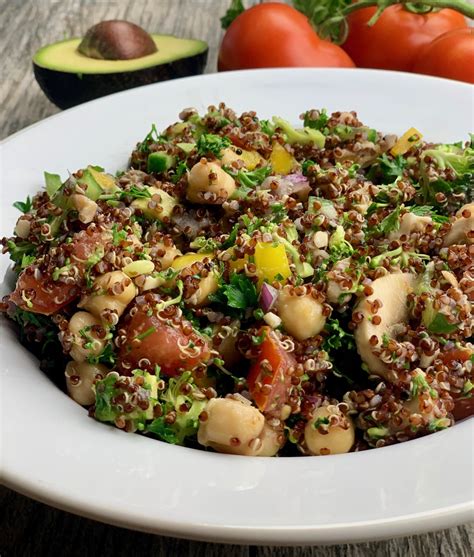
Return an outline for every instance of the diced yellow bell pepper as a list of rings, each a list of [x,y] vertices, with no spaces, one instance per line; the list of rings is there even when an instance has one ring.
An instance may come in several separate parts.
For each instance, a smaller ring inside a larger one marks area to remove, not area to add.
[[[231,247],[221,253],[221,257],[224,254],[228,254],[232,257],[229,259],[225,259],[228,261],[229,265],[231,271],[238,272],[242,271],[248,262],[248,256],[246,255],[240,259],[233,259],[234,255],[234,247]]]
[[[406,153],[410,148],[421,140],[423,136],[417,129],[412,127],[400,137],[390,151],[393,156],[402,155]]]
[[[203,260],[207,258],[211,259],[215,257],[213,253],[198,253],[190,252],[186,254],[178,257],[173,260],[171,267],[175,270],[181,270],[192,265],[197,262]]]
[[[273,145],[272,152],[270,156],[270,162],[273,170],[276,174],[285,175],[289,174],[293,168],[295,164],[295,160],[291,154],[281,145],[277,141]]]
[[[258,164],[264,161],[263,157],[258,153],[254,151],[250,151],[242,150],[241,158],[244,162],[246,168],[250,171],[254,170]]]
[[[248,257],[246,254],[245,257],[241,259],[232,260],[229,260],[229,266],[232,271],[237,272],[242,271],[245,267],[245,266],[248,262]]]
[[[257,269],[257,273],[259,278],[259,285],[266,281],[272,283],[279,274],[283,280],[291,276],[291,272],[288,259],[285,248],[282,244],[274,245],[273,243],[257,242],[255,249],[255,254],[254,258]]]

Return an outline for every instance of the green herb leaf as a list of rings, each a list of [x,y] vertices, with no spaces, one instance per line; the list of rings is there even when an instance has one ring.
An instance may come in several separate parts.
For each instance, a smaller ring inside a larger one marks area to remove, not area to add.
[[[428,205],[418,205],[409,207],[410,212],[418,216],[427,216],[431,217],[434,222],[441,224],[449,221],[449,217],[437,214],[434,210],[432,206]]]
[[[23,213],[27,213],[31,210],[32,206],[32,201],[29,196],[28,196],[24,202],[18,201],[13,203],[13,207],[17,209]]]
[[[230,146],[231,142],[228,138],[213,134],[202,134],[199,138],[197,142],[197,153],[201,156],[205,156],[212,153],[215,157],[219,158],[222,150]]]
[[[392,182],[396,179],[402,176],[405,169],[407,165],[407,161],[402,155],[398,155],[394,157],[388,155],[384,153],[377,160],[381,170],[384,180],[388,182]]]
[[[258,297],[255,285],[245,274],[233,274],[230,280],[230,284],[222,284],[218,291],[210,297],[211,300],[228,306],[232,308],[243,310],[257,305]]]
[[[239,15],[245,11],[245,8],[241,0],[232,0],[232,1],[224,16],[220,18],[222,28],[227,29],[231,24]]]
[[[342,348],[345,350],[355,350],[355,344],[354,335],[346,331],[342,328],[338,319],[334,318],[328,318],[324,329],[327,334],[323,344],[323,349],[328,352],[334,350],[338,350]]]
[[[304,115],[304,127],[308,127],[314,129],[324,132],[325,129],[330,118],[325,107],[321,111],[307,111]]]
[[[455,332],[459,328],[456,324],[449,323],[446,316],[441,313],[437,313],[435,317],[427,327],[429,331],[435,334],[450,334]]]
[[[181,179],[183,175],[185,175],[188,169],[187,165],[184,161],[180,161],[171,177],[171,182],[176,183]]]
[[[178,444],[178,437],[175,431],[172,426],[166,423],[165,419],[162,415],[161,417],[154,419],[151,423],[147,425],[145,431],[149,433],[153,433],[155,435],[160,439],[168,443],[173,444]]]
[[[319,417],[313,422],[312,426],[314,429],[318,429],[321,425],[329,425],[329,418],[327,417]]]
[[[154,123],[152,125],[151,129],[142,142],[137,145],[137,150],[142,153],[149,153],[149,145],[158,141],[160,137],[160,135]]]
[[[259,185],[271,174],[272,170],[270,166],[266,166],[261,168],[258,168],[252,171],[240,170],[237,172],[227,171],[243,186],[249,188],[254,188]]]

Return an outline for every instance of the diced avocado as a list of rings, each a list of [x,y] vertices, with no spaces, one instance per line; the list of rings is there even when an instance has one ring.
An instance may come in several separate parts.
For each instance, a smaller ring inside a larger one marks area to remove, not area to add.
[[[181,142],[176,144],[176,146],[180,148],[186,155],[190,154],[192,150],[196,147],[196,144],[194,143],[190,143]]]
[[[55,193],[61,188],[62,184],[60,176],[57,174],[53,174],[45,171],[44,174],[46,190],[51,199]]]
[[[176,137],[182,134],[186,129],[189,125],[187,122],[178,122],[171,126],[166,130],[166,133],[167,137],[172,138]]]
[[[163,152],[152,152],[148,157],[147,167],[147,171],[150,172],[161,173],[167,171],[175,165],[175,157]]]
[[[278,117],[273,117],[274,124],[283,131],[286,136],[286,139],[289,144],[294,144],[296,143],[304,145],[313,144],[320,149],[324,148],[325,140],[325,136],[318,130],[306,127],[302,129],[295,129],[290,123],[283,119]]]
[[[103,379],[97,382],[95,386],[96,398],[94,416],[98,421],[114,422],[116,418],[123,416],[123,408],[114,401],[121,395],[128,392],[127,385],[132,383],[138,386],[137,395],[137,399],[146,400],[150,403],[145,411],[137,403],[131,411],[126,413],[126,419],[144,421],[153,419],[153,408],[157,400],[158,388],[158,381],[156,376],[139,370],[135,370],[132,377],[117,377],[117,375],[109,374]],[[116,386],[119,378],[125,386]],[[143,378],[144,382],[137,381],[138,377]]]
[[[86,185],[86,196],[95,202],[103,193],[110,193],[118,189],[113,178],[91,166],[89,166],[83,170],[81,177],[77,179],[78,184],[82,185]]]
[[[165,218],[170,218],[173,213],[174,207],[178,205],[178,201],[166,192],[156,187],[151,186],[145,188],[151,197],[135,199],[130,206],[141,210],[146,218],[151,219],[162,220]],[[157,203],[156,207],[150,207],[150,200],[154,195],[158,195],[161,200]]]

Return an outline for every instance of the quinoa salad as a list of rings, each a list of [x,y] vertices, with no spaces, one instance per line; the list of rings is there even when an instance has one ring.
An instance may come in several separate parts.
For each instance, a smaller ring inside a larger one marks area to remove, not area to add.
[[[181,111],[178,121],[159,133],[155,125],[133,151],[127,169],[114,175],[92,164],[62,179],[58,174],[45,172],[45,187],[33,197],[14,204],[21,212],[12,237],[2,239],[3,250],[13,260],[16,288],[1,301],[1,311],[16,324],[20,341],[39,357],[41,368],[97,421],[168,443],[246,456],[330,455],[383,447],[445,429],[474,413],[473,393],[474,207],[474,139],[451,144],[430,143],[413,127],[400,137],[380,132],[362,123],[355,112],[306,111],[297,127],[282,118],[260,119],[253,111],[239,115],[221,103],[200,116],[194,108]]]

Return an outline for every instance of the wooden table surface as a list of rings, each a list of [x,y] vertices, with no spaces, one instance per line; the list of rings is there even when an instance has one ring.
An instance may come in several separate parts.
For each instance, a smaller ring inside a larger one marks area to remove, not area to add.
[[[306,548],[282,548],[231,546],[186,541],[138,533],[106,525],[72,515],[38,503],[2,487],[0,493],[0,557],[61,556],[88,556],[115,557],[125,555],[183,556],[270,557],[310,556],[345,557],[392,557],[396,556],[437,557],[466,557],[471,556],[474,543],[474,528],[469,525],[425,535],[374,543]],[[70,36],[79,36],[94,23],[107,19],[128,19],[151,31],[205,39],[210,44],[210,54],[206,72],[215,72],[217,49],[221,35],[218,17],[225,12],[229,0],[0,0],[0,51],[2,55],[2,68],[0,84],[0,139],[58,111],[45,97],[34,80],[30,60],[32,54],[39,46]]]

